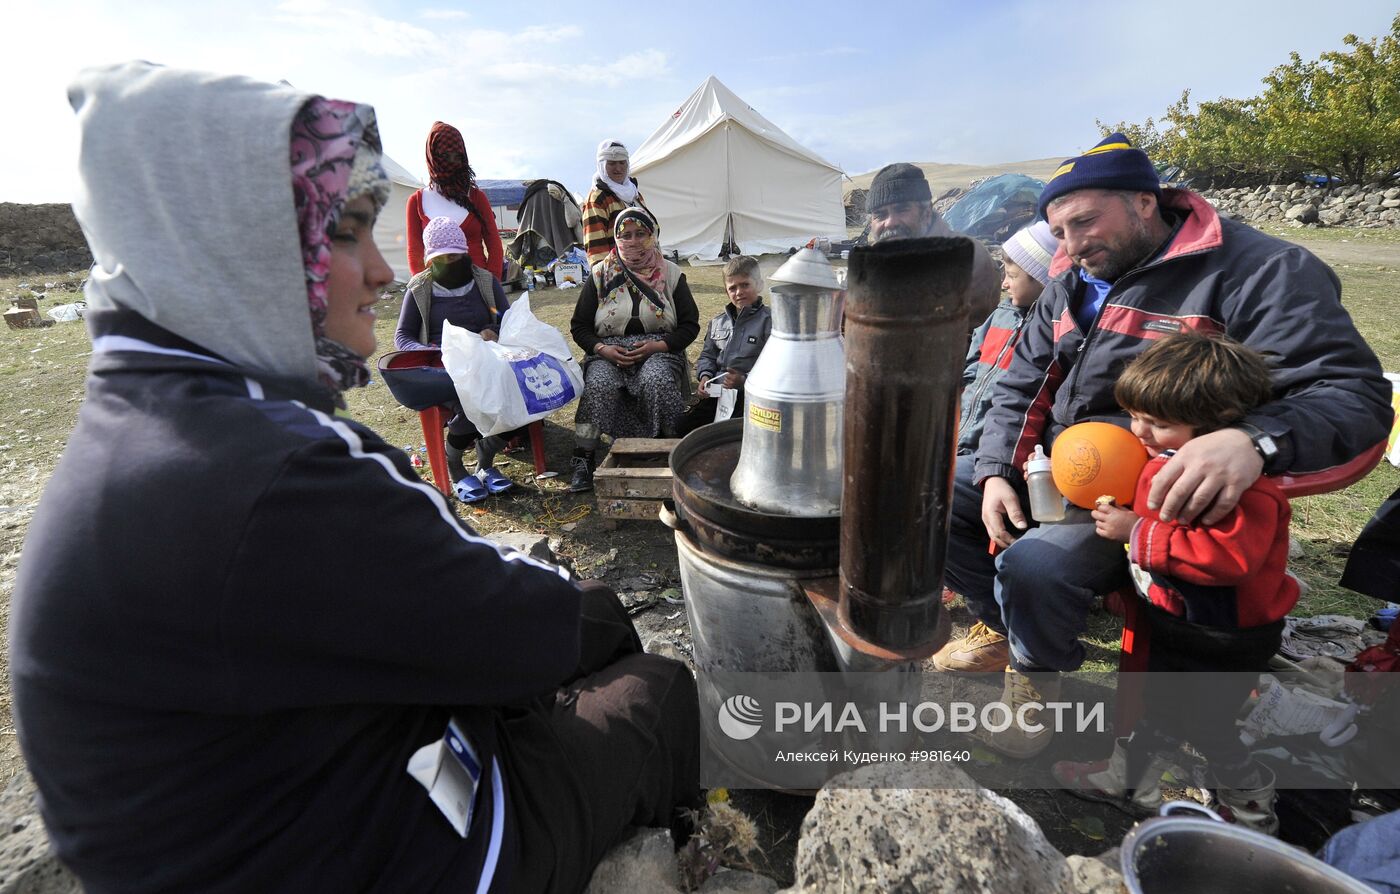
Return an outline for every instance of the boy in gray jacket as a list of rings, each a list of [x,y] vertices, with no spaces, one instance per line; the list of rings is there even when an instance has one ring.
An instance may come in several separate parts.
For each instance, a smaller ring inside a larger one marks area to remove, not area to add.
[[[709,322],[704,344],[696,366],[701,399],[688,411],[679,428],[682,436],[701,426],[715,421],[722,389],[737,390],[728,419],[739,414],[744,404],[743,386],[747,375],[752,369],[769,336],[772,326],[770,309],[763,303],[761,295],[764,284],[757,260],[746,255],[729,259],[724,268],[724,281],[730,303]],[[707,385],[716,393],[710,395]]]

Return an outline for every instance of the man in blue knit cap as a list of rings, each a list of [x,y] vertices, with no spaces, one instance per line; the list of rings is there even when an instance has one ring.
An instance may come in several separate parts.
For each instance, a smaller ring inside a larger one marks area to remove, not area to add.
[[[934,659],[941,670],[1007,671],[1003,700],[1010,708],[1057,698],[1060,671],[1076,670],[1085,658],[1079,636],[1098,596],[1129,584],[1123,545],[1098,537],[1089,511],[1070,506],[1064,523],[1036,527],[1027,515],[1023,464],[1038,443],[1050,450],[1058,432],[1075,423],[1094,420],[1129,425],[1113,397],[1113,386],[1124,365],[1157,337],[1187,329],[1226,334],[1272,358],[1274,398],[1235,426],[1201,435],[1182,447],[1155,478],[1147,506],[1165,521],[1216,523],[1235,507],[1241,494],[1262,474],[1304,477],[1351,464],[1364,471],[1369,451],[1386,437],[1390,422],[1389,389],[1376,359],[1340,304],[1340,284],[1333,272],[1307,250],[1219,216],[1205,199],[1188,191],[1162,188],[1149,157],[1116,132],[1082,155],[1065,161],[1046,185],[1038,204],[1061,245],[1050,266],[1050,279],[994,392],[977,452],[957,462],[946,583],[964,596],[977,621],[967,638],[949,643]],[[1030,712],[1023,724],[987,737],[992,748],[1014,757],[1030,757],[1047,747],[1052,731]]]

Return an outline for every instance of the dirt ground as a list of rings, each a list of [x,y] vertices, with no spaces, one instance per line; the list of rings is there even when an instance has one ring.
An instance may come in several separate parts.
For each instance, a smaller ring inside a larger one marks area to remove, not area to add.
[[[481,531],[528,531],[547,535],[559,559],[583,577],[599,578],[612,585],[632,609],[642,639],[653,650],[665,643],[684,654],[691,649],[685,606],[673,603],[681,587],[672,533],[656,521],[613,522],[599,516],[593,497],[567,493],[568,461],[572,448],[572,406],[545,421],[548,464],[560,477],[535,480],[527,451],[506,456],[500,465],[520,486],[483,504],[457,509]],[[16,332],[0,330],[0,387],[5,395],[0,424],[0,624],[5,624],[23,539],[31,514],[65,444],[81,398],[88,343],[81,325],[63,324],[46,329]],[[1132,820],[1108,807],[1084,803],[1055,791],[1023,790],[1006,793],[1039,821],[1051,842],[1065,853],[1096,854],[1117,843]],[[1376,280],[1376,302],[1389,298],[1383,317],[1390,320],[1396,271],[1400,271],[1400,240],[1393,235],[1346,238],[1344,233],[1280,232],[1303,242],[1335,266],[1346,283],[1351,274],[1343,267],[1359,267]],[[733,792],[735,804],[759,821],[766,849],[763,870],[779,879],[789,879],[801,820],[811,800],[761,791]],[[425,477],[429,477],[417,415],[397,405],[380,382],[351,395],[351,412],[390,441],[423,456]],[[0,785],[23,766],[11,715],[7,663],[0,664]],[[725,304],[718,266],[686,269],[704,323]],[[536,315],[566,332],[577,293],[547,288],[531,297]],[[1110,667],[1116,653],[1116,620],[1104,615],[1094,619],[1088,638],[1091,662]],[[385,300],[378,329],[382,349],[390,346],[400,300]],[[52,277],[46,307],[79,297],[69,292],[79,277]],[[1354,508],[1345,528],[1354,532],[1370,510]],[[0,298],[17,293],[18,280],[0,280]],[[1397,329],[1391,323],[1377,339],[1391,346]],[[956,607],[953,617],[958,630],[967,628],[966,612]],[[784,258],[767,258],[763,268],[770,273]],[[1086,835],[1084,817],[1096,817],[1102,825],[1089,824]],[[1320,538],[1334,541],[1346,533]]]

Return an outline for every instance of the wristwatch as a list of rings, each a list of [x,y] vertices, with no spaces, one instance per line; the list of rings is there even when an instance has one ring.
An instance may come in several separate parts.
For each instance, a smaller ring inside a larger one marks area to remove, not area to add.
[[[1276,443],[1271,435],[1255,426],[1245,423],[1236,423],[1233,427],[1245,432],[1250,438],[1256,451],[1264,461],[1266,467],[1272,460],[1278,456],[1279,451]]]

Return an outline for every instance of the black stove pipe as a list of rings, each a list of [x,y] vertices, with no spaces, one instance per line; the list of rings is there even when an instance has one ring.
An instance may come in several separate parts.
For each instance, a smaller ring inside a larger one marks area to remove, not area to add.
[[[861,639],[890,650],[933,653],[947,634],[939,625],[960,398],[960,384],[967,345],[968,288],[974,249],[970,239],[958,237],[897,240],[854,249],[849,260],[845,330],[846,381],[839,603],[840,621]]]

